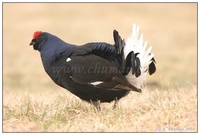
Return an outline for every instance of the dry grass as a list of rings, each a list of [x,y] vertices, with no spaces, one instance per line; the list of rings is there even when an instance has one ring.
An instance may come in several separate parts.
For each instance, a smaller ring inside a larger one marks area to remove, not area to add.
[[[50,132],[101,132],[197,132],[197,98],[196,87],[191,87],[189,92],[188,88],[184,89],[158,90],[150,91],[145,89],[142,94],[132,93],[120,101],[117,110],[112,110],[112,104],[102,104],[102,111],[97,113],[93,106],[80,100],[73,96],[64,92],[57,93],[53,95],[48,94],[42,95],[23,94],[19,93],[15,95],[5,97],[3,109],[3,126],[4,132]]]
[[[193,3],[150,3],[130,3],[88,4],[84,3],[80,4],[69,3],[51,4],[42,3],[38,4],[28,3],[4,3],[3,6],[3,105],[3,132],[91,132],[175,132],[197,132],[197,4]],[[112,110],[112,104],[102,104],[102,112],[96,112],[93,106],[82,101],[67,91],[55,85],[46,74],[42,66],[39,54],[30,47],[28,45],[31,40],[33,32],[37,30],[47,31],[55,34],[67,42],[78,44],[83,44],[89,41],[103,41],[113,43],[112,34],[112,29],[117,29],[122,37],[126,37],[129,35],[132,23],[136,23],[140,25],[141,30],[144,34],[144,39],[148,41],[148,45],[152,45],[155,55],[157,63],[157,71],[155,75],[148,77],[142,94],[132,92],[126,97],[120,100],[119,105],[117,110]]]

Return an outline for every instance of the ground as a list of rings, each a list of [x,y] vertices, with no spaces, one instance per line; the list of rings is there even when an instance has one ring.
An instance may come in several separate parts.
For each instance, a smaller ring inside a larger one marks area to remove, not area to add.
[[[197,3],[3,3],[3,101],[2,105],[3,111],[3,132],[197,132]],[[131,31],[131,26],[134,22],[140,26],[140,30],[144,35],[144,40],[148,41],[148,45],[153,47],[152,51],[156,60],[157,72],[151,76],[148,76],[144,84],[142,93],[138,93],[132,92],[127,96],[120,100],[116,110],[112,110],[113,103],[103,103],[101,112],[97,112],[93,106],[81,100],[66,90],[54,84],[45,72],[42,65],[39,53],[29,46],[33,33],[38,30],[46,31],[56,35],[67,42],[79,45],[89,42],[103,41],[110,43],[114,43],[112,33],[113,29],[118,30],[121,36],[126,40]]]

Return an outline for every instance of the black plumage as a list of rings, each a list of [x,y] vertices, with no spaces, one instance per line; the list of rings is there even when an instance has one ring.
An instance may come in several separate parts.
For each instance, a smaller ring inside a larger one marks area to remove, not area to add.
[[[65,42],[53,35],[46,32],[35,32],[32,40],[30,44],[36,50],[40,51],[41,57],[43,64],[44,68],[47,73],[56,84],[66,89],[83,100],[94,103],[96,106],[98,102],[110,102],[117,99],[118,100],[127,95],[131,91],[141,92],[140,88],[136,88],[136,87],[129,83],[125,76],[132,69],[132,73],[138,76],[141,74],[140,69],[140,61],[132,51],[125,60],[123,50],[125,43],[121,38],[116,30],[114,30],[113,33],[115,44],[113,45],[104,42],[92,43],[88,43],[84,45],[80,46],[73,45]],[[153,62],[150,66],[149,74],[155,72],[155,66]]]
[[[156,63],[154,58],[152,58],[152,61],[149,66],[149,73],[151,76],[154,72],[155,74],[156,68],[155,63]]]

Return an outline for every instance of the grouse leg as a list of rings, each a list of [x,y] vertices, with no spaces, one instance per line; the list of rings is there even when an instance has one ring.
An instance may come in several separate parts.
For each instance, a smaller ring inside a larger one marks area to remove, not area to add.
[[[114,101],[113,110],[116,110],[119,99],[118,101],[117,96]]]
[[[97,110],[97,111],[101,111],[100,102],[100,100],[96,100],[98,101],[91,101],[93,105],[94,105]]]

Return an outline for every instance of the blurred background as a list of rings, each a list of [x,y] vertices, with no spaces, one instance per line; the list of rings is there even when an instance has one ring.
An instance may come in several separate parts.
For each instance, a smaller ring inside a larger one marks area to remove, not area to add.
[[[147,46],[153,46],[152,52],[155,56],[157,68],[157,72],[153,75],[148,77],[146,82],[150,86],[154,85],[156,89],[166,88],[183,87],[197,84],[197,3],[3,3],[3,92],[4,96],[12,95],[19,92],[28,93],[48,92],[52,93],[61,91],[62,89],[55,85],[44,71],[39,52],[33,50],[32,45],[30,48],[29,44],[32,39],[33,33],[38,30],[49,32],[59,37],[69,43],[80,45],[90,42],[97,42],[101,41],[113,44],[114,43],[112,33],[114,29],[118,30],[121,36],[126,40],[131,33],[131,27],[134,22],[140,26],[140,32],[144,34],[144,40],[148,42]]]

